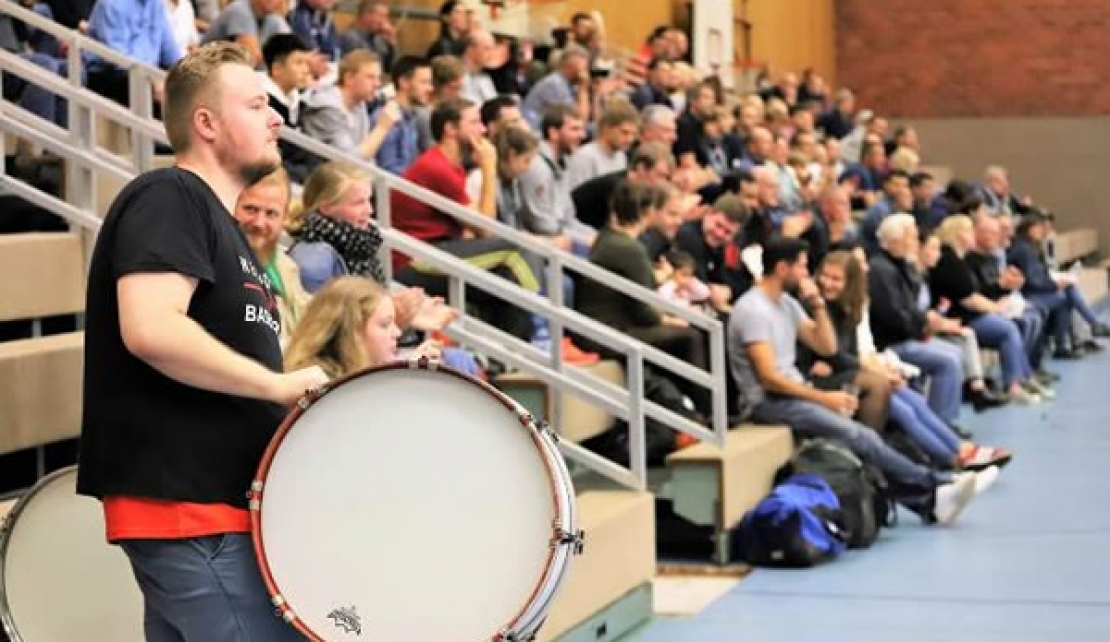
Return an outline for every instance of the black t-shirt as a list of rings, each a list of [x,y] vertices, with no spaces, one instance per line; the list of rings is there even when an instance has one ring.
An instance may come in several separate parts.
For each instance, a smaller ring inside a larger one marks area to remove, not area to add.
[[[676,248],[690,254],[695,259],[695,273],[698,279],[706,283],[721,284],[726,283],[723,272],[725,265],[724,247],[712,248],[706,243],[701,219],[684,222],[677,232],[674,244]]]
[[[672,242],[662,232],[655,228],[648,228],[639,237],[639,241],[645,248],[648,254],[650,260],[654,265],[662,257],[671,250]]]
[[[99,497],[116,495],[195,502],[220,502],[246,507],[245,495],[264,450],[286,412],[280,405],[193,388],[167,377],[129,352],[121,338],[116,281],[135,273],[178,273],[198,280],[187,314],[219,342],[275,371],[282,371],[278,309],[269,281],[231,215],[200,176],[178,168],[152,171],[134,180],[120,192],[107,215],[93,254],[87,290],[84,393],[79,478],[79,492]]]
[[[981,313],[966,308],[959,302],[977,292],[977,287],[969,266],[949,246],[943,246],[938,264],[929,272],[929,286],[934,305],[942,298],[946,299],[951,303],[946,316],[957,318],[964,322],[975,320]]]
[[[610,211],[609,202],[613,193],[620,182],[626,178],[627,174],[626,169],[592,178],[580,185],[572,191],[572,199],[574,203],[577,219],[601,231],[608,226]]]

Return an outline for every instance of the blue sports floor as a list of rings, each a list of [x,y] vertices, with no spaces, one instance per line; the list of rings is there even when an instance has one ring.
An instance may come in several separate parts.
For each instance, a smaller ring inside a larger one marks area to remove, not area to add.
[[[903,510],[898,527],[886,531],[870,550],[850,552],[824,567],[799,571],[757,570],[695,618],[657,619],[629,640],[633,642],[907,642],[919,640],[933,642],[1110,642],[1110,350],[1076,362],[1051,362],[1050,367],[1063,376],[1055,401],[1031,407],[1007,407],[976,415],[967,410],[963,418],[981,443],[1011,447],[1016,456],[993,488],[976,498],[952,528],[925,527]]]

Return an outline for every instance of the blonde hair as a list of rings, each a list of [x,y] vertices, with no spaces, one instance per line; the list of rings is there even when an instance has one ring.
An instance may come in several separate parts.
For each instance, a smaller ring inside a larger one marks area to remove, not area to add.
[[[363,342],[362,333],[368,321],[388,294],[384,288],[371,279],[357,276],[343,276],[334,279],[317,292],[298,321],[285,353],[285,371],[292,371],[314,365],[320,366],[331,378],[340,377],[377,364],[371,363]]]
[[[376,64],[381,66],[381,59],[376,52],[366,49],[355,49],[343,56],[340,60],[338,66],[336,84],[341,87],[344,86],[345,80],[348,75],[356,73],[365,66],[371,64]]]
[[[911,149],[906,147],[899,147],[891,156],[889,160],[890,169],[903,171],[909,174],[916,172],[920,162],[920,158],[918,154]]]
[[[215,110],[217,106],[213,104],[213,93],[219,91],[219,84],[215,81],[221,67],[228,65],[241,65],[253,70],[254,64],[250,53],[240,45],[228,42],[215,42],[201,46],[182,58],[170,69],[165,82],[165,98],[163,106],[163,121],[169,143],[177,155],[189,150],[192,142],[192,118],[199,105]]]
[[[942,244],[950,246],[954,244],[956,238],[960,233],[967,232],[972,232],[974,229],[974,224],[971,218],[965,215],[956,215],[945,218],[936,231],[936,235]]]
[[[322,205],[336,203],[352,185],[360,183],[369,183],[373,180],[369,173],[355,166],[338,161],[331,161],[317,167],[308,177],[303,187],[299,204],[290,207],[287,230],[291,234],[296,234],[304,227],[304,218],[308,213],[316,210]]]

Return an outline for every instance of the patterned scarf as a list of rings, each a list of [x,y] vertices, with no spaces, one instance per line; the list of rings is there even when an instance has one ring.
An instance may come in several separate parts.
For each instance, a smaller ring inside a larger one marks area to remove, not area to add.
[[[310,212],[305,219],[305,224],[300,233],[300,240],[306,242],[324,242],[332,246],[342,257],[350,274],[369,277],[380,283],[385,283],[385,275],[377,253],[382,244],[382,236],[373,221],[366,230],[357,229],[349,223],[324,216],[316,212]]]

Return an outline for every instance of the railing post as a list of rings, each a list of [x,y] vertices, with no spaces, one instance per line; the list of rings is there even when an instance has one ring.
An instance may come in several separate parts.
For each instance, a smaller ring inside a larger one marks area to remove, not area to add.
[[[391,213],[389,189],[385,181],[377,177],[372,181],[375,209],[375,218],[380,229],[389,229],[391,225]],[[387,285],[393,279],[392,268],[391,252],[387,245],[383,243],[379,250],[379,260],[383,268]]]
[[[152,90],[151,81],[139,66],[132,66],[128,70],[130,110],[144,120],[152,119],[153,109]],[[131,135],[133,164],[138,174],[148,171],[152,168],[153,150],[153,141],[149,138],[139,129],[131,128]]]
[[[637,348],[628,353],[627,364],[628,371],[627,376],[629,407],[628,427],[629,433],[629,461],[632,474],[640,484],[642,490],[647,488],[646,442],[644,404],[644,384],[645,372],[642,352]]]
[[[563,294],[563,286],[565,275],[561,259],[555,254],[546,263],[545,279],[548,299],[553,306],[560,308],[565,305]],[[558,316],[549,316],[547,320],[549,335],[551,343],[551,367],[558,372],[563,372],[563,350],[564,324]],[[558,434],[562,434],[562,418],[563,392],[557,388],[552,388],[551,416],[548,423],[554,427]]]
[[[718,446],[723,447],[726,434],[729,428],[728,421],[728,391],[727,378],[729,374],[727,367],[727,357],[725,337],[725,328],[723,324],[718,324],[710,329],[709,333],[710,351],[710,371],[713,379],[712,396],[712,427],[718,439]]]

